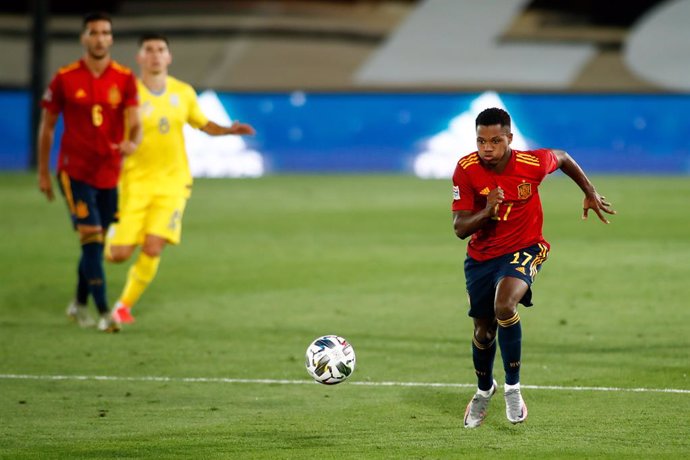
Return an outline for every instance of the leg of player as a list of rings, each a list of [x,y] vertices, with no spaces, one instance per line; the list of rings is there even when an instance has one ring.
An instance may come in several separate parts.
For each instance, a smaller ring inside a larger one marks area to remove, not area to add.
[[[523,280],[510,276],[506,276],[499,281],[496,291],[495,304],[495,309],[498,325],[498,341],[501,352],[506,378],[504,397],[506,401],[506,416],[511,423],[519,423],[525,420],[527,416],[527,408],[522,397],[520,390],[521,343],[522,333],[519,315],[517,309],[517,305],[529,288],[528,284]]]
[[[160,256],[168,240],[158,236],[149,234],[145,236],[145,240],[137,259],[128,272],[127,280],[125,286],[113,312],[113,317],[117,322],[124,323],[133,323],[135,320],[131,313],[131,309],[139,299],[156,275],[160,261]]]
[[[83,253],[80,255],[77,274],[78,274],[78,280],[75,297],[70,303],[67,308],[66,313],[69,318],[77,323],[81,327],[85,328],[95,326],[96,323],[89,313],[88,308],[89,285],[84,270],[84,258]]]
[[[87,225],[77,225],[77,229],[79,233],[82,251],[81,271],[86,280],[89,292],[93,298],[100,317],[98,328],[103,331],[110,332],[116,332],[120,328],[110,320],[110,314],[106,297],[106,289],[105,272],[103,264],[103,232],[101,226]]]
[[[112,244],[112,232],[108,234],[106,239],[105,252],[105,257],[109,262],[120,263],[127,261],[132,255],[138,246],[134,244],[130,245],[116,245]],[[118,300],[115,305],[112,312],[112,319],[118,324],[127,324],[132,323],[135,321],[133,316],[129,312],[129,308],[124,306],[120,300]],[[110,228],[114,231],[114,226]]]
[[[474,331],[472,345],[473,362],[478,380],[478,389],[465,410],[464,424],[465,428],[471,428],[478,427],[483,421],[486,416],[490,400],[497,388],[497,383],[493,378],[492,372],[496,351],[496,340],[497,322],[494,316],[483,318],[474,318]]]
[[[109,261],[109,262],[120,263],[127,261],[135,251],[138,245],[115,245],[111,244],[110,239],[106,237],[105,252],[105,259]]]

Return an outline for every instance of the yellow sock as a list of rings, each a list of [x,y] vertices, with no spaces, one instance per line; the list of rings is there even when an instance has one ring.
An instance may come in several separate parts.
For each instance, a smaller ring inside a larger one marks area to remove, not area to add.
[[[140,252],[136,261],[129,270],[127,280],[120,299],[122,303],[131,308],[139,299],[155,276],[160,262],[160,257],[152,257],[142,252]]]

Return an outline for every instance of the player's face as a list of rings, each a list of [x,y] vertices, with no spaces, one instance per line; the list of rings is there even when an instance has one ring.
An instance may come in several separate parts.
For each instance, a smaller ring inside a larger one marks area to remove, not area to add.
[[[81,41],[87,53],[91,58],[100,60],[109,57],[109,52],[113,42],[111,23],[106,20],[96,20],[88,23],[81,37]]]
[[[509,128],[497,124],[488,126],[477,125],[477,147],[480,158],[488,165],[497,165],[505,155],[509,148],[510,143],[512,140],[512,133],[509,132]]]
[[[172,61],[172,57],[165,41],[156,39],[143,42],[137,55],[137,61],[144,73],[153,74],[159,74],[167,71],[168,66]]]

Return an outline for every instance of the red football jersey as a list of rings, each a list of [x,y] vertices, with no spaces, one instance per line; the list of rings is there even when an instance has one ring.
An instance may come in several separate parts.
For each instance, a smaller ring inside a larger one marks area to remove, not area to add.
[[[519,151],[513,149],[511,156],[503,172],[497,173],[483,166],[478,153],[475,152],[460,159],[453,174],[453,211],[467,210],[474,213],[486,208],[486,195],[493,189],[499,186],[504,190],[504,202],[500,205],[497,217],[472,235],[467,248],[468,255],[479,262],[514,252],[520,249],[539,243],[549,246],[542,236],[543,212],[537,188],[546,176],[558,168],[558,159],[550,149]]]
[[[136,81],[131,70],[112,61],[100,76],[95,78],[82,59],[60,69],[51,82],[42,100],[42,107],[55,114],[62,112],[64,124],[64,132],[62,137],[58,159],[58,170],[66,172],[69,176],[98,188],[111,188],[116,187],[121,167],[121,155],[115,146],[123,140],[125,127],[124,108],[138,105]]]

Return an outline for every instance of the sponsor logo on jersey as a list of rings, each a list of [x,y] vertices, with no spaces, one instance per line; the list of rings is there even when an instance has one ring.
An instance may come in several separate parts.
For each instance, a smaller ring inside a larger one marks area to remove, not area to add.
[[[483,195],[485,196],[489,194],[490,193],[490,189],[488,187],[484,187],[479,193],[481,194],[479,195]]]
[[[75,99],[81,99],[86,98],[87,95],[84,89],[80,88],[75,92]]]
[[[459,186],[453,186],[453,199],[455,200],[459,200],[460,198],[460,193]]]
[[[522,183],[517,186],[518,192],[518,199],[524,200],[530,197],[532,193],[531,188],[531,183],[523,182],[525,183]]]
[[[179,96],[176,94],[171,94],[170,97],[170,103],[173,107],[177,107],[179,104]]]

